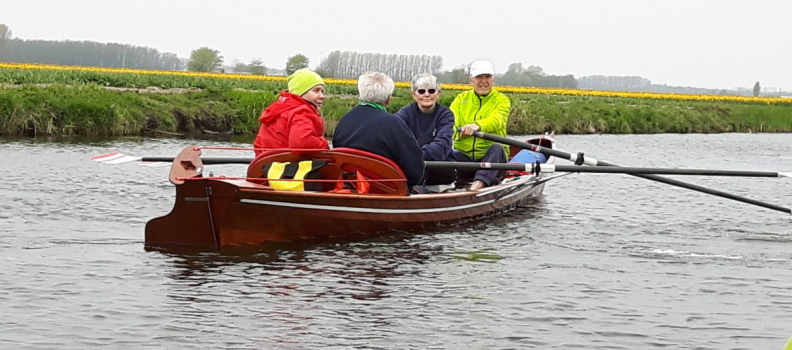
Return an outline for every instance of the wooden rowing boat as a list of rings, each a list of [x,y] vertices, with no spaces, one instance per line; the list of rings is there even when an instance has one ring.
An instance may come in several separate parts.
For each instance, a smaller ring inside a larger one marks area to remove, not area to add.
[[[557,172],[625,174],[781,212],[791,214],[792,208],[785,207],[659,176],[673,175],[763,177],[792,177],[792,173],[748,170],[683,169],[622,167],[586,156],[581,152],[573,154],[557,150],[551,136],[533,138],[525,142],[475,131],[476,137],[511,146],[514,157],[506,164],[424,161],[426,169],[487,169],[523,172],[505,178],[500,184],[479,190],[426,195],[409,195],[404,174],[392,161],[376,155],[352,149],[314,150],[267,150],[273,152],[257,159],[243,158],[201,158],[200,149],[214,149],[218,147],[188,147],[176,157],[141,157],[115,152],[90,157],[93,161],[103,164],[120,164],[134,162],[145,165],[171,162],[170,181],[176,185],[176,202],[170,214],[148,221],[145,232],[146,248],[179,248],[218,249],[236,246],[256,246],[269,242],[290,242],[345,237],[364,237],[393,230],[410,231],[449,225],[493,215],[512,209],[542,194],[545,182],[566,174],[550,175]],[[266,176],[271,176],[272,169],[294,168],[294,162],[300,162],[298,174],[307,160],[313,170],[315,163],[326,163],[317,175],[318,179],[307,177],[298,184],[316,192],[283,191],[283,177],[264,179],[265,167],[270,166]],[[242,178],[218,177],[203,177],[203,164],[249,164],[247,176]],[[359,193],[332,192],[334,185],[352,182],[356,179],[340,178],[347,173],[355,173],[358,182],[370,185],[370,190]],[[556,158],[574,161],[573,166],[551,164]],[[539,154],[548,157],[546,163],[534,162],[531,157]],[[524,158],[520,158],[520,150],[533,152]]]
[[[171,181],[176,184],[176,198],[174,207],[168,215],[150,220],[145,227],[145,243],[148,248],[176,248],[185,247],[216,250],[233,246],[255,246],[270,242],[291,242],[305,240],[323,240],[336,237],[370,235],[394,230],[409,231],[425,229],[483,218],[510,210],[542,194],[547,176],[526,174],[506,178],[501,184],[474,191],[462,190],[436,194],[409,194],[404,175],[392,161],[370,153],[349,149],[336,149],[310,154],[300,154],[281,152],[260,157],[252,162],[244,179],[202,176],[203,168],[200,157],[200,150],[188,147],[174,160],[170,174]],[[324,160],[328,162],[321,170],[321,179],[336,180],[345,172],[355,171],[364,175],[370,185],[370,193],[330,193],[336,181],[323,182],[323,190],[316,192],[275,190],[265,182],[250,180],[264,178],[263,165],[275,162],[295,162],[304,160]],[[555,146],[552,137],[537,137],[527,142],[551,149]],[[519,149],[513,149],[511,154],[516,154]]]

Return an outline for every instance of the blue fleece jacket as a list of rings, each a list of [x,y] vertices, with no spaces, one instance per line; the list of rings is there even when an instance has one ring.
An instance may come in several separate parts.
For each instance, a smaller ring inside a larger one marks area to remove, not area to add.
[[[422,157],[424,161],[451,161],[455,160],[453,153],[453,146],[452,139],[454,132],[454,116],[450,109],[444,106],[437,104],[432,112],[429,115],[421,111],[417,103],[413,103],[400,109],[395,115],[402,119],[413,133],[422,151]]]
[[[397,163],[405,174],[409,186],[419,184],[423,175],[424,167],[420,149],[411,131],[402,120],[394,115],[370,106],[360,105],[351,109],[339,122],[335,129],[333,137],[333,147],[345,147],[358,149],[374,153],[392,160]]]

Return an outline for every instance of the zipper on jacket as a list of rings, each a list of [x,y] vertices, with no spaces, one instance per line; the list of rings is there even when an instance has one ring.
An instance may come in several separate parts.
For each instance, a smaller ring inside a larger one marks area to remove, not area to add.
[[[477,119],[478,114],[480,111],[482,107],[482,97],[474,93],[478,98],[479,100],[479,107],[474,117],[473,121],[475,122]],[[475,136],[474,138],[472,150],[472,157],[475,162],[476,160],[475,154],[476,148],[475,146],[477,138]]]

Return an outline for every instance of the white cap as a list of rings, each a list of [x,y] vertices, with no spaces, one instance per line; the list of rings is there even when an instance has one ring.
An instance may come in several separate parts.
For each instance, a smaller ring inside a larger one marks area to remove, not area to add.
[[[470,76],[475,77],[483,74],[487,74],[494,75],[494,67],[491,61],[487,60],[476,60],[471,63],[470,68]]]

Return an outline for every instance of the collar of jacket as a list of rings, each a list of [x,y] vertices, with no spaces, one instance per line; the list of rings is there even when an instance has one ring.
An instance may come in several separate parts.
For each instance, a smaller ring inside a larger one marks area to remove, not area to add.
[[[285,98],[292,99],[297,102],[299,103],[308,105],[312,107],[318,112],[320,111],[319,107],[314,103],[303,98],[302,96],[291,93],[287,91],[282,91],[281,94],[281,98]]]
[[[360,102],[359,105],[364,105],[369,106],[374,108],[379,109],[383,111],[387,111],[385,107],[377,103],[371,102]]]
[[[482,100],[482,102],[485,102],[494,97],[500,94],[499,92],[494,89],[494,86],[489,93],[487,95],[481,96],[476,93],[475,90],[471,90],[472,94]]]
[[[311,106],[319,113],[320,113],[320,109],[319,106],[312,102],[305,99],[301,96],[300,95],[292,94],[293,95],[303,102]],[[286,93],[288,93],[287,91]],[[290,92],[289,94],[291,94]]]

